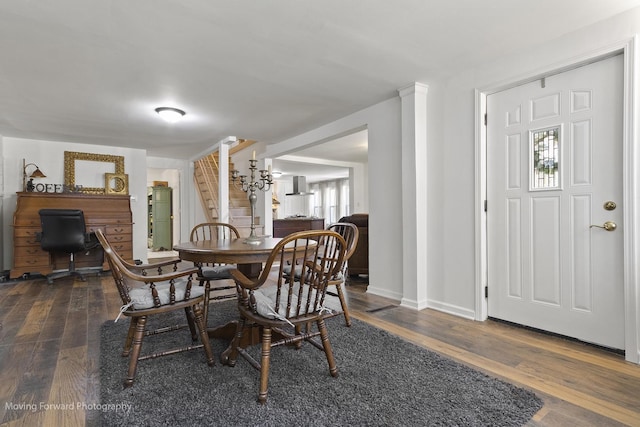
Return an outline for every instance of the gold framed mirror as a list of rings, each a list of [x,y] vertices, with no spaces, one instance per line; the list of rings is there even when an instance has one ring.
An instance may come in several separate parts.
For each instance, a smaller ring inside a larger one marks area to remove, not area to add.
[[[105,194],[111,194],[128,195],[128,174],[119,174],[105,173]]]
[[[72,191],[93,194],[102,194],[106,192],[104,186],[106,173],[119,174],[124,174],[124,156],[86,153],[64,151],[64,172],[65,186]]]

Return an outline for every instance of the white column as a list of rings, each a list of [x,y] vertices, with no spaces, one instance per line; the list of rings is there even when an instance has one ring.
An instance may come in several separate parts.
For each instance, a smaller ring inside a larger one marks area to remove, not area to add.
[[[262,219],[264,230],[263,235],[273,235],[273,217],[272,204],[273,184],[268,191],[263,191],[263,212]],[[271,158],[264,158],[264,169],[271,170],[273,162]]]
[[[427,96],[428,86],[419,83],[415,83],[398,90],[401,100],[401,123],[402,135],[401,140],[402,160],[402,247],[403,251],[402,260],[403,296],[400,305],[420,310],[427,307],[427,181]]]
[[[219,143],[219,163],[218,196],[219,194],[218,203],[218,222],[230,223],[229,204],[229,149],[230,145],[238,140],[234,137],[227,137]]]

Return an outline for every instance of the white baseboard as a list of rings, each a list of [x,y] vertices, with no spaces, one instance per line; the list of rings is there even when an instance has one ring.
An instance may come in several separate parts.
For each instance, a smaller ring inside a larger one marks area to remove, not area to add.
[[[367,288],[367,293],[371,293],[371,294],[400,301],[402,297],[403,296],[399,293],[394,292],[390,292],[386,289],[378,288],[369,284]]]
[[[428,303],[428,308],[465,318],[471,320],[475,320],[475,311],[466,308],[453,305],[437,301],[429,300]]]

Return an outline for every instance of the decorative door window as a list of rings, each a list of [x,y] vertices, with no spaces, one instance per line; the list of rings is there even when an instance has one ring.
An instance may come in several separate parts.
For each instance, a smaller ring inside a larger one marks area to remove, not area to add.
[[[560,146],[561,126],[530,131],[530,190],[540,190],[561,189],[560,176]]]

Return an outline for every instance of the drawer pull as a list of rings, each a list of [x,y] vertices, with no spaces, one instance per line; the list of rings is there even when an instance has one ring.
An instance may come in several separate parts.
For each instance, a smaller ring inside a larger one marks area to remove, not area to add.
[[[119,233],[121,233],[125,230],[121,228],[119,229],[114,229],[114,232]]]
[[[113,235],[112,240],[117,241],[122,241],[124,237],[122,236],[114,236]]]

